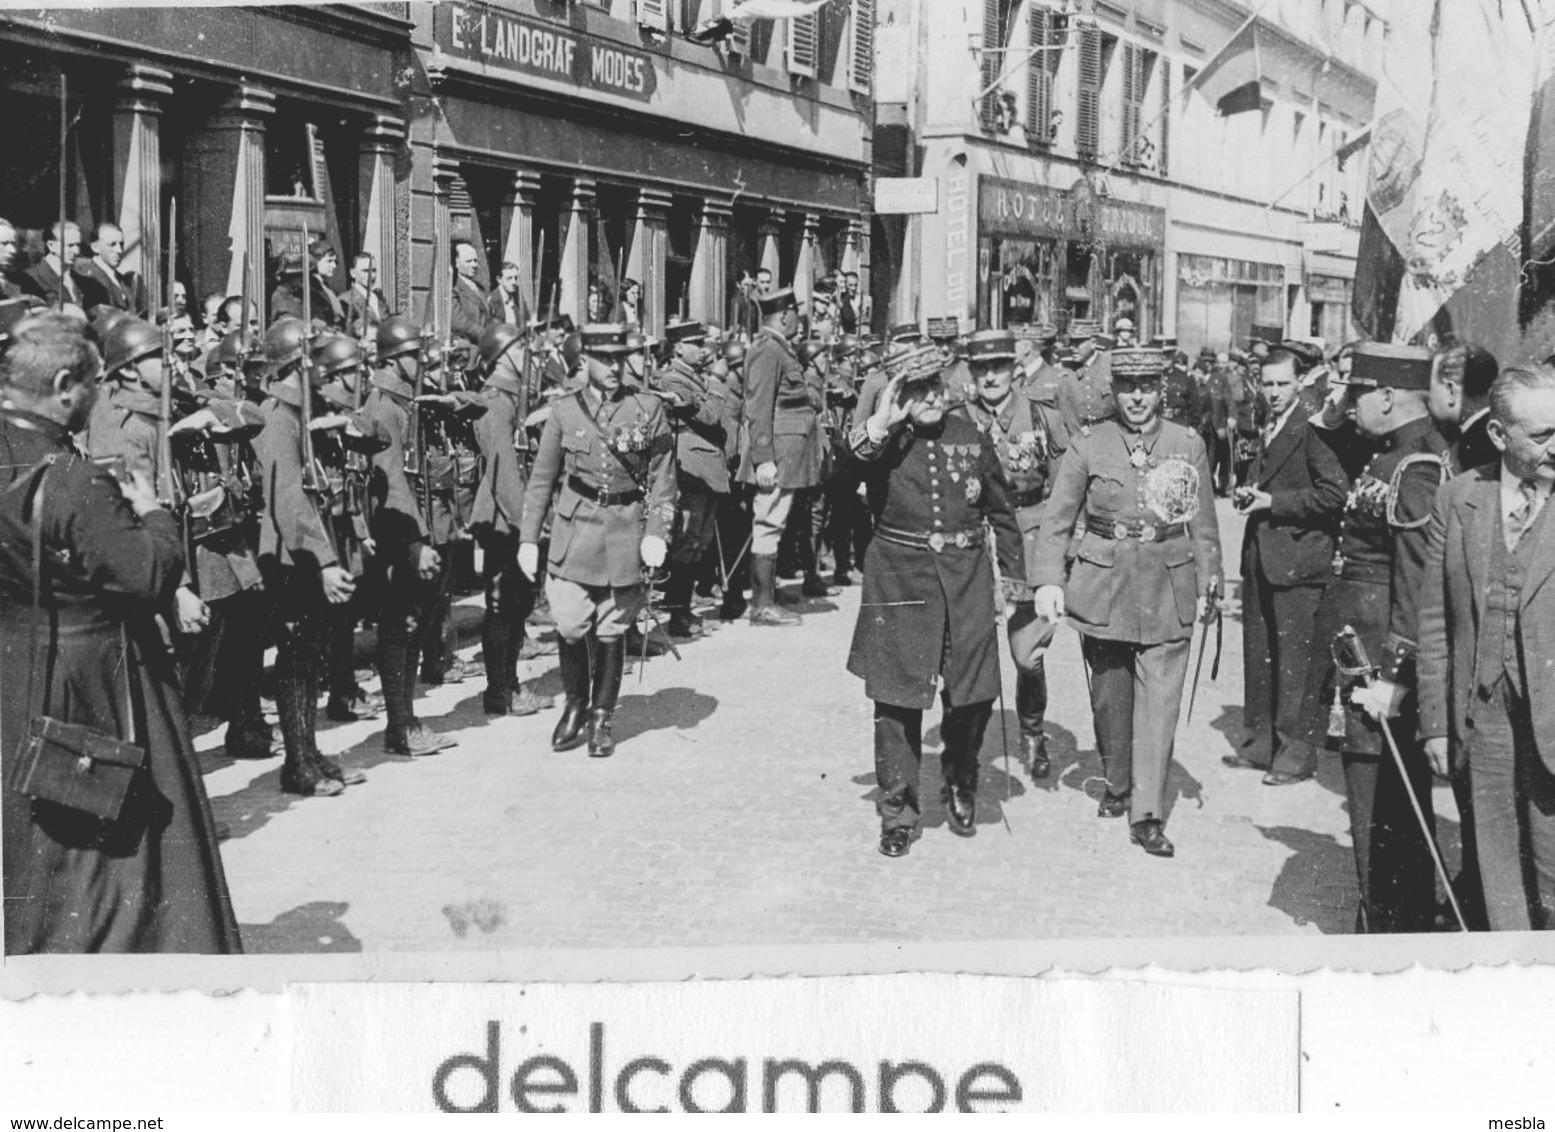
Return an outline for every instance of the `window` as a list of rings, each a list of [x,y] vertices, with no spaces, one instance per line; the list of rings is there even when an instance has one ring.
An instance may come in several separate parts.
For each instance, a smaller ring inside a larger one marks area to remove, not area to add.
[[[1149,166],[1154,164],[1154,145],[1143,133],[1145,97],[1155,59],[1154,53],[1132,44],[1124,44],[1123,51],[1122,129],[1120,149],[1121,159],[1125,165]]]
[[[871,92],[873,67],[875,0],[853,0],[850,19],[851,41],[848,85],[851,90],[867,95]]]
[[[1078,95],[1076,137],[1076,149],[1081,158],[1094,158],[1098,153],[1100,142],[1101,91],[1104,74],[1102,36],[1099,28],[1093,22],[1079,25]]]
[[[1027,109],[1026,132],[1029,146],[1045,148],[1051,145],[1056,135],[1056,125],[1053,120],[1054,102],[1054,74],[1057,63],[1057,51],[1038,49],[1056,47],[1058,38],[1053,23],[1053,15],[1050,8],[1029,1],[1028,30],[1028,45],[1033,51],[1028,63],[1027,78]]]
[[[812,13],[804,16],[790,17],[787,21],[787,68],[790,74],[811,78],[816,78],[817,62],[820,52],[820,31],[818,14]]]

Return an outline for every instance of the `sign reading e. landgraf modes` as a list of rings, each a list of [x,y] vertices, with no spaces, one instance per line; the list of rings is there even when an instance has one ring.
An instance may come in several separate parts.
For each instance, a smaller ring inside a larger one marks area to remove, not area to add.
[[[651,984],[339,984],[292,988],[293,1109],[305,1112],[633,1112],[1188,1111],[1295,1111],[1298,1101],[1298,995],[1293,992],[1243,991],[1098,980],[1026,979],[941,975]]]
[[[504,70],[522,73],[643,101],[650,99],[656,87],[656,73],[652,56],[573,29],[565,25],[525,18],[504,10],[479,3],[456,2],[436,5],[433,15],[433,42],[438,51]]]

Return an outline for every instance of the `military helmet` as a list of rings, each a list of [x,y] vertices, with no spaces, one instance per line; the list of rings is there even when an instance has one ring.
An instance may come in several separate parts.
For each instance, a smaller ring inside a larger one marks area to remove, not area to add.
[[[102,334],[102,353],[105,371],[113,373],[142,359],[162,352],[164,341],[161,330],[150,323],[135,317],[126,317],[114,321]]]
[[[273,378],[279,371],[302,357],[306,341],[306,329],[300,318],[284,317],[273,324],[265,333],[263,348],[267,373]]]
[[[376,337],[377,357],[382,363],[393,358],[413,353],[420,349],[421,337],[420,327],[408,317],[396,315],[385,319],[379,324]]]
[[[858,352],[861,345],[858,335],[851,332],[843,334],[833,346],[834,353],[840,357],[848,357]]]
[[[746,345],[737,338],[731,338],[723,344],[722,353],[722,358],[727,365],[732,366],[742,364],[746,354]]]
[[[478,357],[482,369],[489,371],[508,349],[521,340],[522,335],[517,326],[503,322],[497,322],[487,327],[483,332],[478,343]]]
[[[578,331],[574,330],[567,333],[560,347],[564,362],[570,371],[576,369],[582,357],[582,338]]]
[[[799,343],[796,352],[797,357],[801,365],[809,365],[827,352],[827,346],[824,340],[812,338]]]
[[[244,333],[240,330],[235,330],[225,335],[217,344],[213,351],[213,358],[219,364],[235,368],[241,365],[244,359]]]
[[[312,352],[316,376],[322,379],[329,378],[358,366],[361,361],[361,352],[358,342],[353,338],[343,335],[328,335],[315,342]]]

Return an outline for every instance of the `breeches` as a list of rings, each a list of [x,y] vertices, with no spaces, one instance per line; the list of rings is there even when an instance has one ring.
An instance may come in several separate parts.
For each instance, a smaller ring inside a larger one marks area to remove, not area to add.
[[[645,593],[641,584],[624,587],[583,585],[551,575],[547,580],[546,593],[559,636],[566,641],[579,641],[592,634],[602,641],[619,639],[635,621],[644,604]]]

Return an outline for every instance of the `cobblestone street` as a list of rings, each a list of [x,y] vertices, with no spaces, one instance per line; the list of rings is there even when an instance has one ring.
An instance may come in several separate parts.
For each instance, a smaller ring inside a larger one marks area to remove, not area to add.
[[[775,630],[716,623],[712,635],[629,674],[616,724],[621,748],[609,761],[548,749],[555,713],[486,723],[477,683],[435,688],[418,709],[436,726],[458,733],[460,746],[414,763],[380,753],[381,720],[322,731],[322,749],[368,771],[369,781],[335,799],[301,800],[278,790],[278,762],[232,763],[220,754],[218,730],[201,740],[217,819],[230,830],[223,854],[247,948],[258,952],[694,946],[872,941],[1277,934],[1349,931],[1354,915],[1354,878],[1339,768],[1326,762],[1315,780],[1278,790],[1220,764],[1241,724],[1240,623],[1227,616],[1223,670],[1212,684],[1207,661],[1193,720],[1178,729],[1169,830],[1179,850],[1175,860],[1154,860],[1129,844],[1126,823],[1096,818],[1099,773],[1076,635],[1062,629],[1049,655],[1051,776],[1035,785],[1017,761],[1013,710],[1005,712],[1011,755],[1007,777],[997,714],[985,741],[977,836],[965,841],[949,834],[942,806],[930,802],[924,835],[904,860],[877,854],[869,703],[843,665],[861,591],[855,584],[832,600],[807,603],[801,629]],[[1222,502],[1221,527],[1228,563],[1235,563],[1241,523]],[[543,688],[556,691],[555,656],[525,662],[525,675],[545,673]],[[1437,790],[1445,842],[1456,842],[1449,791]],[[478,640],[469,609],[462,620],[467,656]],[[933,797],[937,759],[926,756],[925,794]],[[1014,672],[1004,657],[1007,698]]]

